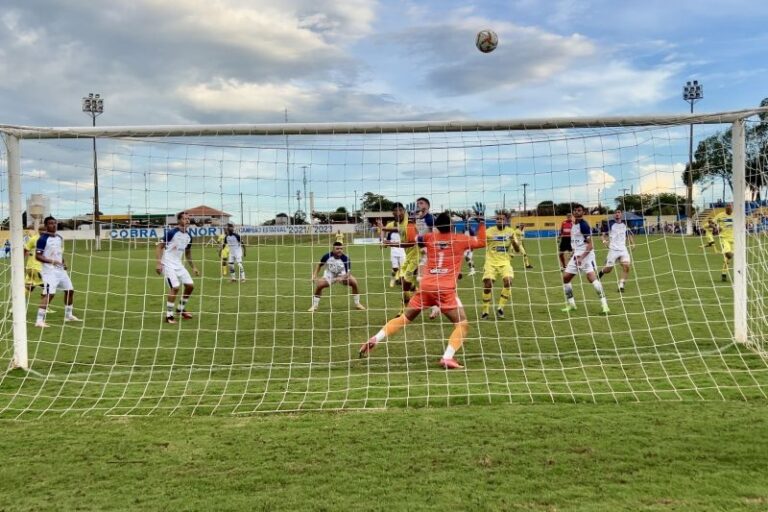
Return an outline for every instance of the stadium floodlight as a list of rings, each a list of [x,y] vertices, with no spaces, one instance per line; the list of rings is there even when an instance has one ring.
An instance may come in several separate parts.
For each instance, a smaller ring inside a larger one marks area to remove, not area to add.
[[[688,166],[686,184],[687,189],[685,210],[686,216],[686,235],[693,235],[692,210],[693,178],[692,166],[693,158],[693,124],[690,124],[689,133],[689,145]],[[683,100],[690,103],[690,113],[694,114],[694,104],[703,98],[703,85],[697,80],[687,81],[683,88]]]
[[[96,139],[94,136],[93,141],[93,177],[94,181],[93,210],[93,218],[95,242],[95,249],[100,251],[100,231],[99,208],[98,165],[96,143]],[[104,101],[100,94],[89,93],[88,96],[82,98],[82,111],[92,117],[92,126],[95,127],[96,117],[104,113]]]

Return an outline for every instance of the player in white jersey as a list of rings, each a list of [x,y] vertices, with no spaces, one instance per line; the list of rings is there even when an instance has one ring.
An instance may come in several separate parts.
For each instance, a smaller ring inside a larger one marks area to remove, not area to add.
[[[35,326],[42,328],[48,327],[45,318],[49,302],[50,302],[58,289],[64,290],[65,311],[64,322],[80,321],[73,314],[73,303],[74,289],[68,274],[63,252],[63,238],[57,234],[57,221],[53,216],[44,218],[45,232],[40,235],[36,245],[35,258],[43,265],[40,273],[43,283],[41,300],[37,314]]]
[[[175,324],[174,309],[176,299],[181,285],[185,287],[177,309],[182,319],[191,319],[192,315],[185,310],[190,296],[195,288],[191,277],[183,263],[183,257],[197,277],[200,273],[191,258],[191,236],[187,231],[190,221],[187,212],[179,212],[177,216],[177,227],[166,232],[163,240],[157,245],[156,254],[157,263],[156,272],[164,277],[169,289],[167,299],[165,321],[171,324]]]
[[[222,249],[229,248],[228,264],[230,277],[231,282],[236,282],[235,264],[237,264],[241,283],[246,281],[245,271],[243,265],[243,258],[245,255],[245,247],[239,234],[235,232],[233,223],[227,223],[226,230]]]
[[[313,312],[317,311],[320,301],[323,289],[330,287],[333,284],[338,283],[350,287],[353,295],[353,299],[356,309],[361,310],[366,310],[365,306],[361,304],[357,280],[351,275],[351,262],[348,256],[344,253],[343,244],[340,242],[334,242],[332,251],[325,254],[321,258],[314,269],[312,275],[312,280],[315,284],[315,290],[312,299],[312,304],[308,311]],[[318,276],[322,269],[324,274],[319,279]]]
[[[614,212],[614,222],[609,229],[609,233],[602,233],[602,240],[604,245],[608,245],[609,251],[604,268],[599,272],[598,276],[601,280],[604,275],[612,271],[617,260],[622,264],[622,275],[619,281],[618,286],[619,292],[624,292],[625,283],[629,274],[631,264],[631,260],[627,244],[634,246],[634,240],[632,232],[628,229],[627,224],[624,222],[623,213],[619,208]]]
[[[571,241],[573,253],[563,273],[563,286],[566,298],[566,307],[561,311],[568,312],[577,308],[573,293],[573,288],[570,283],[574,276],[582,272],[586,273],[587,279],[594,287],[600,299],[602,308],[601,312],[605,314],[610,313],[602,285],[596,274],[596,268],[595,257],[589,224],[583,219],[584,209],[582,205],[574,204],[574,220],[571,232]]]

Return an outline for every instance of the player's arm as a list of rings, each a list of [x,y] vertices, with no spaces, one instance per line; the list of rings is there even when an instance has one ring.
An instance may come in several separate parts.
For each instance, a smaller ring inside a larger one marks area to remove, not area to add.
[[[244,244],[240,235],[236,233],[235,235],[240,246],[242,251],[242,256],[245,257],[246,255],[246,248]]]
[[[162,260],[163,251],[165,250],[166,245],[166,241],[162,241],[157,244],[156,249],[156,271],[158,274],[162,274],[163,267]]]
[[[629,229],[627,229],[626,234],[626,238],[627,244],[630,248],[634,248],[635,246],[635,237],[633,232]]]
[[[185,258],[190,267],[195,275],[199,275],[199,271],[196,266],[193,260],[192,259],[192,255],[191,244],[190,242],[185,249]]]
[[[485,221],[483,217],[478,218],[478,227],[477,231],[475,235],[469,238],[469,245],[471,249],[485,248],[486,244],[486,230]]]
[[[330,253],[326,253],[317,264],[315,267],[311,277],[313,281],[316,280],[322,268],[325,264],[330,256]]]

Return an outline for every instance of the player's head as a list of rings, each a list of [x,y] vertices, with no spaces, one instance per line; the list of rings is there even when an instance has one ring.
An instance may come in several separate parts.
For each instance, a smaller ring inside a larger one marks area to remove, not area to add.
[[[504,228],[507,224],[508,220],[508,217],[506,213],[502,211],[500,211],[496,213],[495,219],[497,227],[500,229]]]
[[[435,226],[440,233],[451,233],[451,218],[449,212],[441,212],[435,220]]]
[[[405,208],[403,204],[399,202],[395,202],[393,205],[392,212],[396,222],[401,222],[405,217]]]
[[[572,213],[568,213],[566,216],[566,218],[568,221],[572,221],[573,220],[573,216]]]
[[[733,205],[729,203],[730,204],[726,204],[725,209],[726,214],[730,215],[733,211]]]
[[[44,219],[43,224],[45,228],[45,231],[51,233],[55,233],[57,229],[57,221],[53,216],[49,216]]]
[[[574,203],[573,206],[573,215],[575,219],[579,220],[583,218],[584,212],[584,206],[578,203]]]
[[[621,222],[623,219],[623,213],[621,209],[617,209],[614,213],[614,220],[617,222]]]
[[[186,211],[182,211],[178,213],[177,212],[176,218],[177,216],[177,223],[178,227],[182,228],[186,228],[190,223],[190,219],[188,214]]]
[[[419,197],[416,201],[417,210],[421,212],[425,212],[429,210],[430,206],[430,202],[427,198],[423,197]]]
[[[333,251],[332,249],[333,254],[337,256],[342,254],[343,252],[343,243],[339,242],[334,242],[333,245]]]
[[[233,234],[235,230],[234,226],[232,223],[228,223],[226,226],[227,233],[229,234]]]

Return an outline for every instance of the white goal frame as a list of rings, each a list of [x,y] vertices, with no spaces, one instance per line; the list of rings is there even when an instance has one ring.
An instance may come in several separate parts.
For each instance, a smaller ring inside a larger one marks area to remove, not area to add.
[[[24,289],[23,227],[21,222],[24,201],[21,186],[21,160],[20,139],[85,138],[103,137],[114,138],[146,138],[203,136],[328,135],[462,132],[624,127],[652,125],[665,126],[692,124],[732,124],[733,205],[744,205],[746,191],[745,170],[745,119],[768,112],[768,108],[755,108],[722,113],[612,117],[597,117],[468,121],[420,121],[406,122],[248,124],[104,127],[56,127],[52,128],[6,125],[0,125],[0,129],[7,151],[9,206],[11,237],[11,293],[14,354],[9,366],[29,370],[26,300]],[[734,207],[734,271],[733,282],[734,304],[734,341],[748,344],[746,237],[746,217],[743,207]]]

